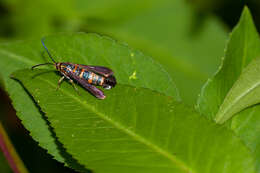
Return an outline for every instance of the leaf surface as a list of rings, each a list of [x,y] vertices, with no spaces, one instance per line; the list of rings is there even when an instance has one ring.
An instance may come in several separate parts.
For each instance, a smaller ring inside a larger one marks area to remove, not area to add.
[[[254,172],[254,162],[247,149],[231,132],[220,126],[218,126],[202,117],[193,110],[185,106],[179,102],[175,102],[172,98],[150,90],[122,85],[118,85],[110,91],[106,91],[107,98],[104,100],[99,100],[94,97],[81,88],[79,89],[80,97],[76,92],[71,90],[72,86],[68,83],[64,83],[59,91],[56,91],[57,81],[59,77],[54,73],[48,73],[44,70],[20,70],[12,74],[14,78],[18,79],[31,94],[47,117],[57,136],[69,153],[82,164],[96,172],[150,172],[183,172],[187,173],[202,172],[223,172],[227,173],[232,172],[244,172],[249,173]]]
[[[178,92],[172,80],[163,68],[149,57],[144,55],[140,52],[107,38],[102,37],[95,34],[74,34],[68,35],[50,36],[45,39],[45,43],[51,53],[56,61],[70,62],[75,63],[107,66],[114,70],[116,76],[119,83],[127,84],[132,86],[149,88],[173,97],[179,100]],[[17,112],[18,116],[27,130],[29,130],[32,137],[39,142],[39,145],[46,149],[59,161],[65,162],[64,157],[53,134],[35,103],[32,99],[17,82],[9,78],[11,73],[18,69],[29,68],[40,63],[51,62],[39,40],[36,41],[8,43],[0,45],[0,56],[1,60],[0,67],[0,73],[2,77],[5,88],[12,100],[13,105]]]

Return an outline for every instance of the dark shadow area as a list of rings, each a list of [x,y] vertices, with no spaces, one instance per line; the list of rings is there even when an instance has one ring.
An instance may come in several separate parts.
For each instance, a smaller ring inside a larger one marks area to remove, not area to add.
[[[201,36],[199,35],[203,33],[203,28],[204,28],[207,17],[207,16],[199,11],[195,11],[193,16],[191,17],[194,19],[190,20],[193,22],[190,23],[190,27],[189,28],[190,32],[188,32],[188,36],[194,38],[198,37],[198,38]]]
[[[6,38],[10,38],[14,36],[14,31],[11,20],[11,16],[12,12],[10,10],[4,3],[0,3],[0,27],[1,25],[0,30],[0,36]]]
[[[259,32],[260,26],[260,19],[259,21],[260,15],[260,1],[255,0],[241,1],[232,0],[228,0],[226,1],[222,1],[217,5],[219,6],[215,7],[203,8],[199,11],[205,14],[206,13],[212,13],[214,14],[222,20],[230,30],[234,28],[234,27],[238,22],[245,6],[247,6],[250,10],[251,13],[254,20],[254,22]],[[200,5],[198,2],[198,4],[194,4],[195,6],[197,5],[198,9],[200,9]]]
[[[47,73],[52,73],[57,71],[53,70],[47,70],[45,71],[44,71],[40,73],[36,74],[32,77],[33,79],[37,77]],[[28,94],[29,94],[29,93],[28,92]]]
[[[244,7],[247,4],[240,1],[235,1],[237,2],[231,1],[227,2],[226,2],[222,8],[217,9],[214,11],[213,12],[223,20],[221,21],[224,21],[230,29],[230,30],[237,24],[239,20]]]

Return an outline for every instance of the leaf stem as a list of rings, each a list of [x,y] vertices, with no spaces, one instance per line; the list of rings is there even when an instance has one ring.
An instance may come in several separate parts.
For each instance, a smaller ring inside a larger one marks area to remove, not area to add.
[[[7,134],[1,122],[0,123],[0,148],[2,151],[10,166],[14,173],[28,173],[28,171],[16,151]]]

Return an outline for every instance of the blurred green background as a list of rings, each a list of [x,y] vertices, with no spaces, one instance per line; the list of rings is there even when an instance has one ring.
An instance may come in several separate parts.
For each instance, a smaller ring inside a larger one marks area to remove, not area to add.
[[[115,39],[128,44],[132,47],[136,48],[151,56],[163,66],[167,70],[179,89],[183,102],[190,105],[194,105],[198,94],[201,88],[206,81],[217,69],[220,63],[220,60],[224,53],[224,49],[228,34],[237,22],[239,18],[244,5],[248,5],[252,13],[258,30],[260,26],[260,1],[256,0],[239,1],[234,0],[141,0],[72,0],[0,0],[0,43],[5,43],[10,41],[38,39],[39,40],[45,35],[63,32],[94,32],[109,36]],[[2,88],[0,91],[0,119],[3,123],[14,145],[29,171],[38,173],[49,172],[75,172],[56,161],[43,149],[38,147],[37,143],[31,139],[29,132],[24,129],[20,121],[16,116],[7,94]],[[1,152],[0,153],[0,172],[11,172]]]

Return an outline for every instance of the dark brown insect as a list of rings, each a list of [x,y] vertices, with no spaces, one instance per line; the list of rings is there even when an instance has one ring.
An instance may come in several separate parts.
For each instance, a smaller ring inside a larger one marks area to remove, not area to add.
[[[94,86],[94,85],[99,86],[101,86],[106,89],[110,89],[114,87],[116,84],[116,79],[113,74],[112,70],[106,67],[100,66],[93,66],[89,65],[75,64],[67,62],[55,62],[47,48],[44,43],[43,39],[42,38],[42,43],[50,58],[53,62],[54,63],[50,63],[38,64],[32,67],[32,69],[39,66],[46,65],[54,65],[56,68],[62,75],[61,79],[58,81],[58,85],[57,89],[59,88],[62,81],[66,78],[67,78],[76,90],[77,90],[75,86],[74,81],[78,83],[87,90],[95,96],[100,99],[104,99],[106,97],[102,91]]]

